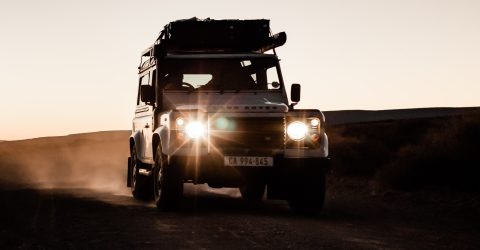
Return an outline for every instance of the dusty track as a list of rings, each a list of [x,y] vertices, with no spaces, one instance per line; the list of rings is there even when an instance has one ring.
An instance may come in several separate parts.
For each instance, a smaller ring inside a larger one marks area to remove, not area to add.
[[[266,201],[256,206],[250,205],[241,200],[236,190],[212,190],[204,187],[196,188],[186,186],[185,198],[180,211],[175,213],[163,213],[156,210],[152,203],[133,200],[125,186],[128,149],[128,131],[120,131],[76,135],[0,143],[0,249],[132,249],[342,249],[480,249],[480,197],[478,193],[462,193],[445,190],[425,190],[412,193],[398,192],[373,195],[371,185],[367,179],[329,178],[326,206],[322,213],[314,217],[303,217],[291,213],[284,201]]]
[[[136,201],[128,195],[128,189],[122,189],[118,194],[86,189],[4,189],[0,194],[2,205],[0,216],[0,249],[23,248],[47,249],[54,248],[97,248],[238,249],[453,249],[480,249],[480,213],[476,206],[468,203],[474,201],[471,196],[457,199],[456,204],[443,200],[418,202],[415,196],[404,194],[395,194],[376,196],[346,188],[344,192],[329,192],[324,212],[314,217],[303,217],[292,214],[284,202],[266,201],[258,205],[249,205],[235,195],[215,193],[205,189],[195,189],[189,186],[181,210],[174,213],[158,212],[152,203]]]

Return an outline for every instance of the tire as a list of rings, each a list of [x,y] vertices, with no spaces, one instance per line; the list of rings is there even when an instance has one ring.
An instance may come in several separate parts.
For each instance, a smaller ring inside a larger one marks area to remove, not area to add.
[[[321,173],[317,178],[309,180],[301,181],[296,181],[293,187],[291,187],[293,192],[292,192],[288,201],[291,210],[296,213],[308,215],[314,215],[319,213],[322,209],[324,204],[326,187],[325,184],[325,173]]]
[[[243,184],[239,189],[243,199],[244,199],[251,202],[260,202],[263,198],[265,191],[266,184],[260,181],[252,180],[250,180]]]
[[[181,169],[177,166],[168,166],[166,162],[166,156],[162,152],[160,144],[157,148],[153,170],[153,192],[156,206],[159,210],[166,211],[172,211],[177,209],[179,205],[182,198],[183,192],[183,177]]]
[[[139,172],[140,167],[143,165],[138,158],[135,146],[132,147],[131,154],[131,158],[130,156],[131,161],[130,186],[132,195],[135,199],[142,200],[152,200],[152,185],[151,176],[140,175]]]

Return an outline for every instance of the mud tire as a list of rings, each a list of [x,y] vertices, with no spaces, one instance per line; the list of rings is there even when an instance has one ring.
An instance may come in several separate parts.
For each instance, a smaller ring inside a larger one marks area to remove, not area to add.
[[[178,209],[182,198],[183,192],[183,177],[181,169],[177,166],[169,166],[166,161],[166,156],[162,153],[161,146],[158,146],[155,157],[155,161],[153,169],[153,192],[156,206],[159,210],[164,211],[173,211]]]
[[[144,164],[138,159],[136,150],[135,145],[131,151],[130,163],[131,169],[130,178],[130,186],[132,195],[135,199],[142,200],[152,200],[152,180],[151,182],[152,177],[139,174],[139,168],[145,168]]]

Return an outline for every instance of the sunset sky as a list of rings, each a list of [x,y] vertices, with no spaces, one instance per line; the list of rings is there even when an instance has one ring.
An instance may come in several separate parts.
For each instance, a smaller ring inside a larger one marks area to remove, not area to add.
[[[0,140],[9,140],[105,130],[130,129],[137,89],[137,70],[140,52],[151,45],[164,25],[170,21],[194,17],[220,19],[270,19],[273,33],[285,31],[288,37],[286,45],[277,50],[287,86],[293,83],[302,83],[302,100],[298,107],[325,110],[362,109],[395,109],[399,108],[480,106],[480,0],[418,0],[270,1],[137,1],[47,0],[39,1],[0,1]]]

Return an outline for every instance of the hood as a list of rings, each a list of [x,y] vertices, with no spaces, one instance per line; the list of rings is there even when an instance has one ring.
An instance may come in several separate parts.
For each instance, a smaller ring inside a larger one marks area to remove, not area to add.
[[[208,113],[219,112],[231,112],[268,113],[283,113],[288,112],[288,107],[285,103],[285,99],[281,94],[273,93],[222,93],[224,94],[207,92],[205,93],[193,93],[189,94],[183,93],[168,93],[164,95],[164,104],[177,110],[201,110]]]

